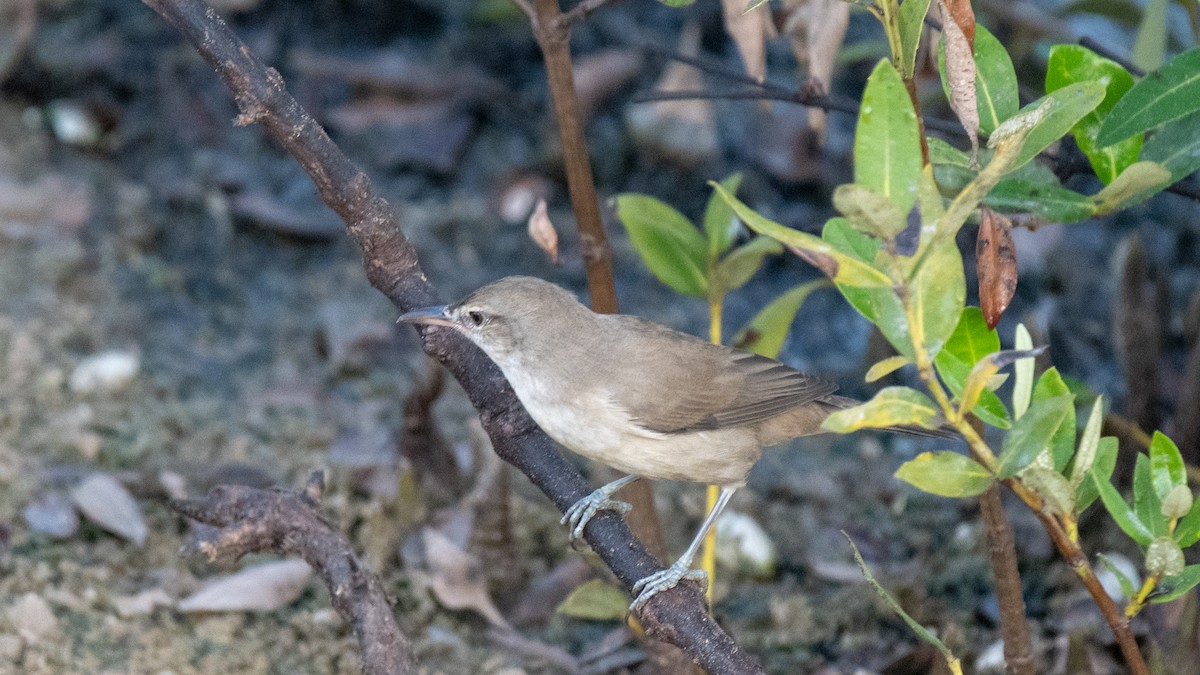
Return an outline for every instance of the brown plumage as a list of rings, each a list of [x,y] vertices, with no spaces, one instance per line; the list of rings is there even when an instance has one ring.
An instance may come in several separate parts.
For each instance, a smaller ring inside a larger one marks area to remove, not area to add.
[[[577,537],[596,510],[629,508],[609,498],[620,487],[639,476],[717,484],[723,488],[717,507],[710,513],[688,552],[661,576],[643,580],[634,607],[686,577],[696,546],[736,488],[743,485],[762,448],[823,431],[820,426],[829,413],[859,403],[835,394],[836,386],[770,359],[715,344],[633,316],[595,314],[564,289],[538,278],[508,277],[477,290],[453,305],[409,312],[400,320],[452,327],[471,339],[500,367],[531,416],[549,436],[568,449],[633,475],[599,490],[570,509],[564,519]],[[939,430],[903,429],[894,430],[925,435],[946,435]]]

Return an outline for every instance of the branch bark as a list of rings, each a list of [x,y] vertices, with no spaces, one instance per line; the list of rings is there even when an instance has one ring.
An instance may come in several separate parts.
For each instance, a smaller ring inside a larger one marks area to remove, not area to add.
[[[185,546],[185,551],[204,554],[209,560],[236,559],[251,553],[269,552],[302,557],[321,577],[329,591],[333,606],[351,626],[360,646],[362,672],[371,675],[395,675],[415,672],[411,646],[396,624],[391,606],[376,576],[362,563],[339,533],[321,517],[318,505],[324,486],[323,474],[317,470],[311,475],[305,488],[299,491],[265,490],[241,486],[217,486],[203,500],[177,500],[171,505],[182,514],[210,526],[192,537]]]
[[[349,234],[361,248],[367,279],[401,311],[437,304],[439,299],[420,268],[414,248],[401,231],[391,206],[374,191],[368,176],[356,168],[286,90],[280,74],[262,64],[203,0],[144,0],[147,4],[179,31],[216,70],[231,91],[241,111],[237,124],[259,123],[311,176],[322,200],[344,220]],[[433,327],[421,331],[423,349],[446,366],[462,385],[476,409],[498,455],[526,474],[562,511],[591,492],[590,486],[527,415],[498,369],[471,344],[450,330]],[[694,584],[682,584],[653,598],[639,616],[649,635],[677,645],[710,673],[760,673],[762,667],[708,616],[703,594]],[[585,539],[626,587],[661,568],[616,513],[604,512],[594,517],[585,530]]]

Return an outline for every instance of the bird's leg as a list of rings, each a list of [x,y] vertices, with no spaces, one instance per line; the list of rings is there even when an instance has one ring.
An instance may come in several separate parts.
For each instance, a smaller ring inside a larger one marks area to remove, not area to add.
[[[639,475],[627,475],[604,486],[578,501],[567,510],[559,523],[569,526],[571,540],[576,540],[582,537],[584,527],[596,513],[602,510],[612,510],[624,514],[632,508],[628,503],[617,500],[610,499],[610,497],[625,486],[639,479]]]
[[[691,564],[706,535],[735,492],[736,488],[722,487],[713,509],[709,512],[692,542],[682,556],[669,567],[638,581],[632,589],[635,598],[630,607],[630,612],[636,612],[654,596],[677,585],[681,580],[688,579],[706,581],[708,575],[702,570],[691,570]]]

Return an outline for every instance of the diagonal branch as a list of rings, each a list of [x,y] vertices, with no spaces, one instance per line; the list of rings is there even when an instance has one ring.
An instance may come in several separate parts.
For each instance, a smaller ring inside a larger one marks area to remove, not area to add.
[[[241,111],[238,124],[258,123],[310,173],[321,199],[344,220],[349,234],[361,248],[367,279],[401,311],[438,303],[438,296],[421,271],[414,248],[401,231],[391,205],[374,191],[370,179],[347,159],[319,126],[286,91],[280,74],[262,64],[203,0],[144,0],[183,35],[217,71],[232,92]],[[496,367],[484,355],[453,331],[432,327],[421,332],[424,350],[445,365],[462,385],[479,414],[499,456],[525,473],[562,511],[589,493],[589,485],[531,420]],[[694,585],[684,584],[655,597],[639,615],[649,635],[677,645],[709,672],[736,673],[762,672],[762,667],[708,616],[702,592]],[[584,532],[588,542],[626,587],[662,568],[636,540],[619,515],[607,512],[595,516]]]

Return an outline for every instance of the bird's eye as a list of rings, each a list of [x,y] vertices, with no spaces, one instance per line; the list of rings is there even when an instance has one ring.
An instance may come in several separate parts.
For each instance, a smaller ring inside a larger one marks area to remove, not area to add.
[[[483,313],[479,311],[469,311],[467,315],[470,322],[476,327],[480,326],[484,323],[485,317]]]

